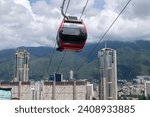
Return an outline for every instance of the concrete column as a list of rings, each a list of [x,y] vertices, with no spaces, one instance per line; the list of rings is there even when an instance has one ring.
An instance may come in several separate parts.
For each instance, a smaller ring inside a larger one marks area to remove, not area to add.
[[[21,89],[22,81],[19,81],[18,90],[18,99],[21,100]]]
[[[53,81],[52,92],[52,100],[56,100],[56,83],[57,82]]]
[[[76,81],[74,81],[73,84],[73,100],[76,100]]]

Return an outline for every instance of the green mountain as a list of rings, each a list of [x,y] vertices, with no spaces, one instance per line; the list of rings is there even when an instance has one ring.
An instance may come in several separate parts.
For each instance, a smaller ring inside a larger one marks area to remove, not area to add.
[[[0,80],[12,80],[14,76],[14,55],[16,50],[20,50],[24,49],[30,52],[30,65],[29,63],[30,69],[30,79],[38,80],[43,79],[44,75],[47,71],[49,75],[58,72],[63,73],[64,77],[64,79],[68,79],[69,77],[69,71],[71,70],[75,71],[75,78],[78,79],[88,79],[94,81],[98,80],[98,65],[97,54],[100,49],[104,47],[105,43],[102,43],[97,47],[95,43],[91,44],[87,44],[82,52],[78,53],[74,52],[66,52],[65,56],[64,56],[64,52],[59,52],[55,51],[50,65],[49,62],[51,59],[53,51],[53,48],[45,47],[20,47],[16,49],[1,50],[0,53]],[[107,41],[107,47],[112,48],[117,50],[117,61],[118,75],[118,79],[125,79],[130,80],[134,78],[138,75],[150,75],[150,41],[141,41],[129,42],[111,41]],[[63,55],[64,57],[64,58],[61,64],[61,62]],[[92,52],[90,51],[94,48],[95,48]],[[91,53],[90,55],[88,54]]]

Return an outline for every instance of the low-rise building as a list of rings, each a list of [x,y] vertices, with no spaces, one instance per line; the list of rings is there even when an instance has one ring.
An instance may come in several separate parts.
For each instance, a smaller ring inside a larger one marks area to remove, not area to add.
[[[33,82],[35,81],[27,82],[23,82],[19,81],[21,82],[0,82],[0,87],[5,88],[11,88],[12,94],[12,99],[29,100],[82,100],[91,99],[90,93],[92,96],[91,90],[93,90],[93,89],[92,85],[90,85],[85,81],[73,81],[55,82],[47,82],[43,81]]]

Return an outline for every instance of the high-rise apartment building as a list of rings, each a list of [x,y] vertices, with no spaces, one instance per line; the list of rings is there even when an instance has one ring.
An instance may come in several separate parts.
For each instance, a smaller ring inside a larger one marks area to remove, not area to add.
[[[15,76],[14,81],[22,81],[27,82],[29,79],[29,52],[28,52],[25,50],[21,51],[23,50],[19,51],[18,50],[15,54],[15,75],[14,73]]]
[[[99,99],[102,100],[117,100],[117,65],[116,54],[116,50],[108,48],[104,48],[102,49],[98,52],[99,68]]]

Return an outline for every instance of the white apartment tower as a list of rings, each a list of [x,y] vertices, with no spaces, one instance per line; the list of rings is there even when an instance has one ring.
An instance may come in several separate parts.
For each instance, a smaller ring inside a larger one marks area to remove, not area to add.
[[[28,82],[29,80],[29,53],[25,50],[20,50],[22,51],[17,51],[15,54],[15,75],[14,73],[15,77],[14,81],[19,81]]]
[[[116,54],[116,50],[109,48],[105,48],[101,49],[98,53],[99,67],[99,69],[98,67],[99,71],[99,99],[102,100],[117,100],[117,65]]]

